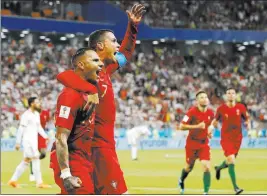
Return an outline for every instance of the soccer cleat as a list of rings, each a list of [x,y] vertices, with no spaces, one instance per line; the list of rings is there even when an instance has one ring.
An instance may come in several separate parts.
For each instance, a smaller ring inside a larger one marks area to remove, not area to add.
[[[208,193],[206,192],[204,192],[203,195],[208,195]]]
[[[241,193],[245,190],[239,188],[236,188],[235,191],[236,195],[242,194]]]
[[[47,184],[42,183],[35,186],[38,188],[52,188],[52,186]]]
[[[8,183],[8,185],[13,187],[16,188],[20,188],[20,187],[17,182],[18,181],[11,181],[11,179]]]
[[[132,159],[132,161],[138,161],[138,158],[134,158],[136,159]]]
[[[31,182],[34,182],[35,181],[35,177],[32,173],[29,178],[30,183]]]
[[[216,175],[216,179],[219,180],[220,180],[220,173],[221,171],[218,166],[215,166]]]
[[[179,183],[180,191],[181,194],[184,194],[184,183],[185,182],[181,181],[181,179],[179,179]]]

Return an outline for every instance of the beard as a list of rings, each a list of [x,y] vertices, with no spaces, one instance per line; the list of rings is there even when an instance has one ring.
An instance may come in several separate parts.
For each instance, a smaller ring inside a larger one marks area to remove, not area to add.
[[[40,113],[41,112],[41,108],[39,107],[35,107],[35,110],[39,112]]]

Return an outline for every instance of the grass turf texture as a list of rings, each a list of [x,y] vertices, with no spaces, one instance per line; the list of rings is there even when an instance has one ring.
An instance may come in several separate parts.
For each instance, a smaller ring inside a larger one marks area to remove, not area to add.
[[[144,151],[140,150],[139,153],[138,161],[132,161],[130,157],[130,151],[118,151],[119,158],[129,190],[129,194],[180,194],[177,184],[178,178],[185,163],[184,150],[150,150]],[[267,149],[249,149],[251,150],[242,149],[236,161],[236,173],[238,186],[245,189],[244,194],[267,194],[267,188],[266,184],[267,180]],[[59,193],[59,189],[54,182],[52,170],[49,167],[49,156],[41,161],[41,167],[44,182],[52,185],[52,188],[48,189],[39,189],[35,188],[35,183],[29,181],[29,169],[24,173],[19,180],[19,184],[21,184],[22,188],[16,189],[9,186],[7,184],[16,167],[22,159],[22,152],[1,152],[1,194],[54,194]],[[212,156],[211,185],[209,194],[234,194],[234,193],[228,172],[228,169],[224,169],[221,174],[221,181],[216,181],[215,176],[214,165],[220,164],[224,159],[222,150],[211,150]],[[185,182],[185,194],[203,194],[203,184],[202,180],[203,174],[200,162],[197,161],[194,169],[189,175]]]

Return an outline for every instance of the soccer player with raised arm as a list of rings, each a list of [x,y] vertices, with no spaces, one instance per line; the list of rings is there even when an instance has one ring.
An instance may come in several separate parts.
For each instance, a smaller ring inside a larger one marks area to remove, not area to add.
[[[93,143],[92,155],[94,166],[95,194],[127,194],[127,188],[122,171],[120,166],[115,148],[114,128],[116,112],[114,94],[111,79],[111,75],[117,70],[125,65],[130,59],[135,48],[136,37],[138,31],[137,26],[140,22],[145,11],[145,7],[140,4],[132,6],[131,11],[127,11],[129,21],[125,35],[120,47],[115,36],[111,30],[98,30],[90,34],[89,39],[89,47],[94,49],[104,63],[105,66],[99,74],[97,86],[99,93],[99,103],[96,107],[95,128]],[[79,78],[74,75],[73,71],[69,70],[59,74],[57,78],[62,84],[83,92],[89,92],[93,85],[89,85]]]
[[[180,130],[189,130],[189,134],[187,137],[185,149],[186,153],[186,165],[183,169],[178,183],[181,190],[181,194],[183,194],[185,188],[184,181],[188,175],[192,170],[194,166],[196,159],[199,159],[203,167],[203,172],[204,194],[208,194],[211,182],[210,167],[210,153],[209,138],[211,138],[211,130],[209,127],[214,117],[214,114],[212,110],[208,108],[209,100],[207,95],[205,91],[199,91],[196,95],[197,106],[192,106],[184,117],[180,125]]]
[[[94,194],[94,185],[92,177],[93,168],[91,147],[92,145],[92,140],[94,133],[94,126],[95,116],[94,105],[87,106],[87,94],[80,92],[68,87],[65,87],[58,97],[55,115],[56,136],[56,140],[52,149],[50,157],[50,166],[54,172],[54,177],[56,184],[61,188],[61,194]],[[72,63],[74,67],[74,74],[85,81],[96,85],[97,75],[100,71],[103,64],[96,52],[88,48],[80,48],[72,58]]]
[[[40,160],[39,158],[40,154],[38,150],[38,133],[46,139],[48,138],[44,130],[41,125],[39,113],[40,109],[40,100],[36,97],[30,97],[28,100],[29,109],[22,114],[20,122],[20,125],[18,129],[16,143],[16,150],[20,150],[21,140],[23,145],[24,158],[22,162],[18,165],[11,179],[8,183],[11,186],[15,188],[19,187],[17,181],[22,174],[23,174],[25,170],[29,165],[32,161],[32,168],[33,172],[36,182],[36,188],[50,188],[51,186],[43,183],[42,178],[40,167]]]
[[[214,128],[218,126],[218,122],[222,122],[221,135],[221,145],[224,152],[224,155],[226,158],[225,162],[224,160],[221,165],[215,167],[216,173],[216,179],[219,180],[221,175],[221,170],[227,168],[236,194],[240,194],[244,191],[238,187],[236,182],[235,165],[235,160],[240,148],[242,141],[242,119],[245,120],[245,124],[249,131],[250,125],[249,116],[245,106],[240,103],[236,103],[236,90],[233,88],[228,88],[226,91],[226,103],[221,105],[217,110],[213,124]]]

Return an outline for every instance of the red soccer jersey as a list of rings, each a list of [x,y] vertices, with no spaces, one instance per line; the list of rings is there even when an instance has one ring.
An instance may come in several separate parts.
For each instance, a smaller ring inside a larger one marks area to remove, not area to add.
[[[106,68],[102,70],[99,74],[98,87],[100,102],[96,107],[95,133],[93,143],[93,147],[115,148],[114,128],[115,122],[116,112],[114,95],[113,90],[112,83],[110,78],[112,73],[114,73],[120,66],[116,63],[113,64],[105,65]],[[58,75],[57,78],[63,85],[67,86],[82,92],[92,92],[92,85],[89,84],[76,75],[76,77],[74,72],[69,70]],[[119,51],[124,54],[129,61],[135,48],[135,44],[137,32],[137,28],[136,24],[129,22],[126,32]]]
[[[218,121],[222,121],[221,138],[223,140],[242,139],[242,118],[245,120],[249,119],[248,118],[247,111],[244,105],[240,103],[238,103],[233,107],[231,108],[224,104],[219,107],[218,107],[215,118]]]
[[[82,110],[85,105],[87,100],[87,96],[74,90],[70,88],[64,88],[58,98],[57,102],[57,106],[55,114],[55,126],[59,126],[67,129],[71,131],[70,135],[68,139],[68,143],[69,151],[74,150],[76,155],[78,154],[77,158],[83,160],[90,160],[91,150],[91,143],[94,132],[94,125],[95,113],[94,111],[90,117],[86,116],[86,112]],[[88,163],[88,161],[85,161],[85,164]],[[89,164],[88,167],[92,167]]]
[[[205,129],[199,129],[189,130],[189,134],[187,138],[186,145],[186,147],[193,148],[198,148],[205,144],[205,145],[208,144],[209,141],[208,136],[208,128],[210,125],[214,117],[214,113],[211,109],[207,109],[207,110],[208,111],[204,112],[199,111],[198,107],[197,107],[193,106],[195,107],[190,108],[186,115],[184,117],[182,121],[183,124],[194,125],[196,125],[202,122],[204,122],[206,126],[205,125]]]

